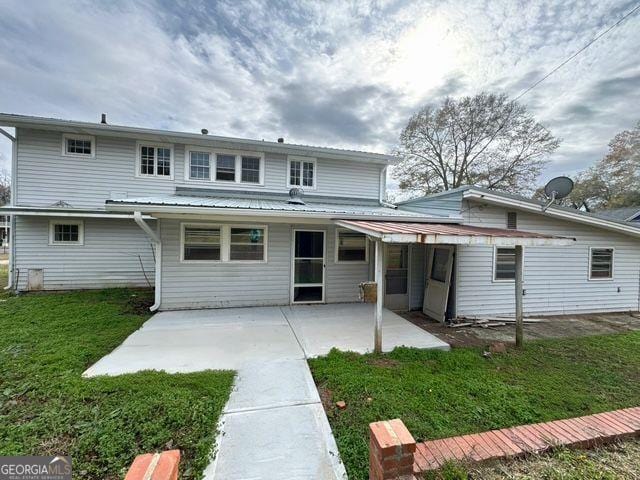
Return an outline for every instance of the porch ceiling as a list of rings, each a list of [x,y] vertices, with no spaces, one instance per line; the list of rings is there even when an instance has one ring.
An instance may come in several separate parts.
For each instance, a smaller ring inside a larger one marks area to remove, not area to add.
[[[400,222],[380,221],[348,220],[336,220],[335,223],[340,226],[363,233],[387,243],[458,244],[462,245],[533,246],[558,245],[572,245],[576,238],[561,237],[517,230],[480,227],[466,225],[452,224]]]

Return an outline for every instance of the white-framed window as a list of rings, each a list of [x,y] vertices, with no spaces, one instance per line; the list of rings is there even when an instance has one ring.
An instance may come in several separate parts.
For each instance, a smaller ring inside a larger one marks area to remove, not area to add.
[[[185,150],[185,180],[206,181],[223,184],[248,184],[260,186],[264,186],[264,175],[265,163],[264,154],[260,153],[220,149],[214,149],[196,146],[187,146]]]
[[[267,227],[263,225],[236,225],[196,223],[182,223],[181,228],[181,235],[180,262],[187,263],[217,262],[252,263],[265,263],[267,259]]]
[[[49,245],[84,245],[84,224],[82,220],[53,220],[49,222]]]
[[[173,157],[174,159],[173,145],[152,143],[138,142],[137,149],[136,176],[143,177],[152,177],[173,179]]]
[[[493,271],[493,281],[498,282],[502,281],[511,282],[515,281],[516,261],[515,247],[502,247],[494,246]],[[524,247],[523,249],[523,281],[524,279]]]
[[[66,133],[62,135],[62,156],[68,156],[92,158],[95,157],[95,136],[70,134]]]
[[[303,157],[296,157],[290,156],[288,160],[287,187],[299,187],[306,189],[314,190],[316,188],[317,180],[317,163],[315,158]]]
[[[368,263],[369,243],[365,234],[345,229],[336,229],[336,234],[335,263]]]
[[[201,150],[187,150],[186,153],[188,160],[188,167],[187,171],[188,179],[193,180],[211,180],[211,154],[209,151]]]
[[[614,248],[610,247],[606,248],[598,247],[590,247],[589,252],[589,280],[612,280],[614,275]]]

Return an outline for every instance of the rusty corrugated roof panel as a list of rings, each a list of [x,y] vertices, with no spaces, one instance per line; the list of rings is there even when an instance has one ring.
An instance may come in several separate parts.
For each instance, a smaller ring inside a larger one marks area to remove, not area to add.
[[[484,236],[510,238],[538,238],[542,239],[553,238],[564,238],[561,237],[517,230],[481,227],[455,224],[424,223],[379,221],[343,220],[342,224],[348,224],[375,232],[385,234],[401,234],[434,235]]]

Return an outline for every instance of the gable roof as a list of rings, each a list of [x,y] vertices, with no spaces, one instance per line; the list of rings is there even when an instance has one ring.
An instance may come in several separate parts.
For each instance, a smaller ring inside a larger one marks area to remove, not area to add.
[[[458,192],[463,194],[461,198],[482,201],[491,204],[517,208],[553,218],[568,220],[630,235],[640,237],[640,225],[636,226],[632,223],[610,218],[606,218],[594,213],[580,211],[576,209],[553,204],[542,212],[542,207],[547,203],[518,195],[474,186],[463,186],[448,191],[409,200],[399,203],[400,207],[437,197]]]
[[[640,215],[640,207],[636,206],[637,207],[626,207],[604,210],[599,211],[594,214],[603,218],[616,220],[620,221],[629,222],[637,220]]]
[[[75,121],[52,118],[4,113],[0,113],[0,126],[61,131],[89,135],[113,136],[166,143],[180,143],[184,144],[210,146],[218,148],[257,150],[261,152],[278,153],[288,155],[317,156],[330,159],[360,161],[372,163],[389,164],[397,163],[400,159],[392,155],[345,149],[275,142],[268,141],[211,135],[207,134],[183,132],[88,122]]]

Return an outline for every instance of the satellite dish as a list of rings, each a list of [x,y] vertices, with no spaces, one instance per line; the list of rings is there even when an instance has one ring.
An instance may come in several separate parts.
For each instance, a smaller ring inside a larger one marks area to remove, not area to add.
[[[545,194],[549,200],[546,206],[542,207],[545,212],[555,200],[564,198],[568,196],[574,188],[574,184],[573,180],[565,176],[560,176],[552,179],[545,185],[544,190]]]

